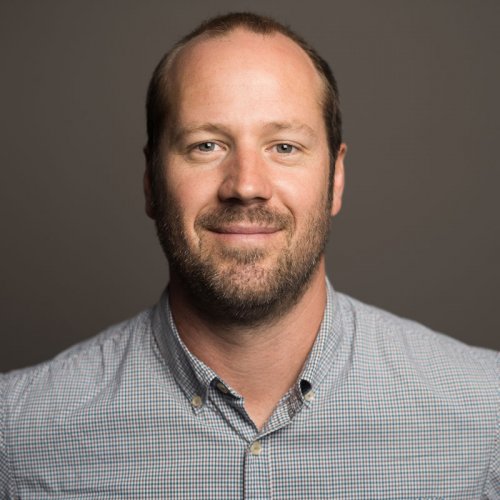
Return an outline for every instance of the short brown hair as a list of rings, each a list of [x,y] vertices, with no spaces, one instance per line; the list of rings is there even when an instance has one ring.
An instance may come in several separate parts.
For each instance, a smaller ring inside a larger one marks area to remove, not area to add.
[[[148,89],[146,105],[147,121],[147,134],[148,138],[145,151],[153,185],[153,191],[157,192],[158,183],[161,179],[161,174],[159,166],[159,151],[162,135],[171,113],[170,104],[167,93],[166,79],[168,75],[168,70],[177,53],[189,42],[200,35],[211,37],[223,36],[239,28],[244,28],[251,32],[266,35],[281,33],[299,45],[307,54],[313,63],[324,85],[323,112],[329,145],[330,161],[330,188],[333,181],[334,166],[336,158],[342,142],[342,126],[337,83],[328,63],[301,37],[286,26],[269,17],[247,12],[238,12],[215,17],[203,22],[193,31],[176,43],[172,49],[163,56],[153,73]]]

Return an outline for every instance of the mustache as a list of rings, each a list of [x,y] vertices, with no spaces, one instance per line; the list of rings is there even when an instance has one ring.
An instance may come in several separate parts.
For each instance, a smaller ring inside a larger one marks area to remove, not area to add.
[[[285,230],[293,228],[293,217],[289,214],[285,214],[275,211],[263,206],[249,207],[235,205],[227,206],[218,208],[206,213],[200,215],[196,221],[196,225],[210,230],[216,230],[228,224],[245,222],[274,228],[280,230]]]

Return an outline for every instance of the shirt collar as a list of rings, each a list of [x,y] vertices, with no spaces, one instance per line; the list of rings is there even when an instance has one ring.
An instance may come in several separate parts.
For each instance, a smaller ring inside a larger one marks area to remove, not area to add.
[[[175,324],[171,311],[168,298],[167,288],[163,293],[158,303],[153,310],[152,323],[154,336],[161,353],[174,377],[181,388],[190,400],[195,396],[199,396],[204,400],[209,386],[218,378],[214,371],[193,355],[188,349],[181,339]]]
[[[344,333],[341,310],[338,295],[333,288],[328,279],[326,280],[327,296],[327,300],[323,318],[316,339],[310,352],[298,381],[303,386],[317,387],[330,370],[340,343]]]
[[[181,339],[177,329],[170,309],[167,290],[165,290],[153,311],[152,322],[154,336],[161,353],[169,369],[183,391],[190,400],[197,394],[204,399],[210,386],[221,380],[214,371],[191,353]],[[312,390],[316,389],[334,364],[344,332],[338,296],[327,279],[327,300],[323,319],[319,329],[318,334],[297,383],[297,387],[303,395]]]

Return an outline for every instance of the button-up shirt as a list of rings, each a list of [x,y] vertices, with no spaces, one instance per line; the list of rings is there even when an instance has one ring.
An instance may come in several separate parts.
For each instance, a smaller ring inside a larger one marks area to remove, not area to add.
[[[180,339],[171,314],[166,293],[156,306],[41,365],[8,373],[0,377],[0,498],[31,499],[300,499],[500,499],[499,382],[497,352],[474,348],[336,292],[327,283],[328,293],[323,322],[300,377],[283,397],[265,426],[259,431],[246,412],[242,396],[208,366],[192,355]]]

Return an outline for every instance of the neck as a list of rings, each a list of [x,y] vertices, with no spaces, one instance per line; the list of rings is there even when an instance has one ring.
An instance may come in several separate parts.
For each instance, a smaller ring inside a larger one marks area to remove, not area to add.
[[[172,313],[181,338],[191,353],[215,371],[223,380],[244,397],[246,411],[259,429],[266,422],[281,398],[297,380],[315,340],[323,317],[326,301],[325,267],[323,259],[304,293],[294,306],[276,319],[254,326],[232,324],[228,325],[215,324],[207,317],[198,313],[196,307],[191,304],[178,281],[173,278],[169,286],[169,296]]]

